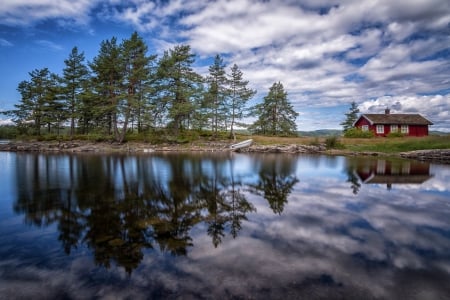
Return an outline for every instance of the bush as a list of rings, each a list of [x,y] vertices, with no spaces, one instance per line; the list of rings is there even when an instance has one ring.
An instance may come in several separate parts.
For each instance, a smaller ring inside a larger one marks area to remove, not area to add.
[[[344,137],[349,138],[370,138],[374,137],[374,133],[371,131],[363,131],[359,128],[351,128],[344,132]]]
[[[386,136],[390,138],[403,137],[406,135],[400,132],[391,132]]]
[[[325,144],[327,149],[330,149],[343,148],[343,144],[340,142],[338,137],[336,136],[330,136],[332,137],[327,137],[325,140]]]
[[[319,146],[321,144],[318,137],[315,137],[310,143],[311,146]]]
[[[4,126],[0,126],[0,139],[11,139],[15,138],[18,134],[18,130],[17,130],[16,126],[10,125],[2,125]]]

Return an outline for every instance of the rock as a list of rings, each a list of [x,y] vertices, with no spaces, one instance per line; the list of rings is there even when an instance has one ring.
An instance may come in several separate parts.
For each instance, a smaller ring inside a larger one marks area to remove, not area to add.
[[[450,164],[450,149],[434,149],[430,150],[419,150],[400,153],[400,156],[405,158],[421,160],[422,161],[429,161]]]

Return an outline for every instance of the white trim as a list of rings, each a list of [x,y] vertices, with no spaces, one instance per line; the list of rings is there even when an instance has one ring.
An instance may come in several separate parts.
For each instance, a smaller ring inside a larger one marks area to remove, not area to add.
[[[374,121],[372,121],[367,117],[363,114],[364,115],[359,116],[359,118],[353,123],[353,127],[355,127],[356,123],[362,118],[366,119],[370,124],[371,125],[375,124],[372,122]]]
[[[376,133],[379,134],[384,134],[385,130],[384,129],[384,125],[382,125],[378,124],[377,126],[376,124]]]
[[[405,134],[409,134],[409,125],[401,125],[401,133]]]

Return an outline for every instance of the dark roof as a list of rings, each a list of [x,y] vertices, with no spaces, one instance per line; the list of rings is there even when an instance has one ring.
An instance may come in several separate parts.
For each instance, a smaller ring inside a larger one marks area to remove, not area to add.
[[[370,177],[364,181],[364,183],[377,184],[385,184],[383,183],[390,184],[419,184],[423,183],[434,176],[427,174],[423,174],[421,175],[375,175]]]
[[[365,118],[372,124],[383,124],[416,125],[432,125],[433,123],[425,118],[418,114],[364,114],[360,116]]]

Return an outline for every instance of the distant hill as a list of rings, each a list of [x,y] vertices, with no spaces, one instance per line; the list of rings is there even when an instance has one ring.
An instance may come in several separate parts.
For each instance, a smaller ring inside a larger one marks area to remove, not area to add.
[[[331,136],[338,136],[342,135],[342,131],[341,130],[329,129],[319,129],[321,130],[307,131],[298,131],[299,136],[310,137]]]
[[[450,132],[434,131],[429,131],[429,135],[445,136],[446,136],[450,135]]]

